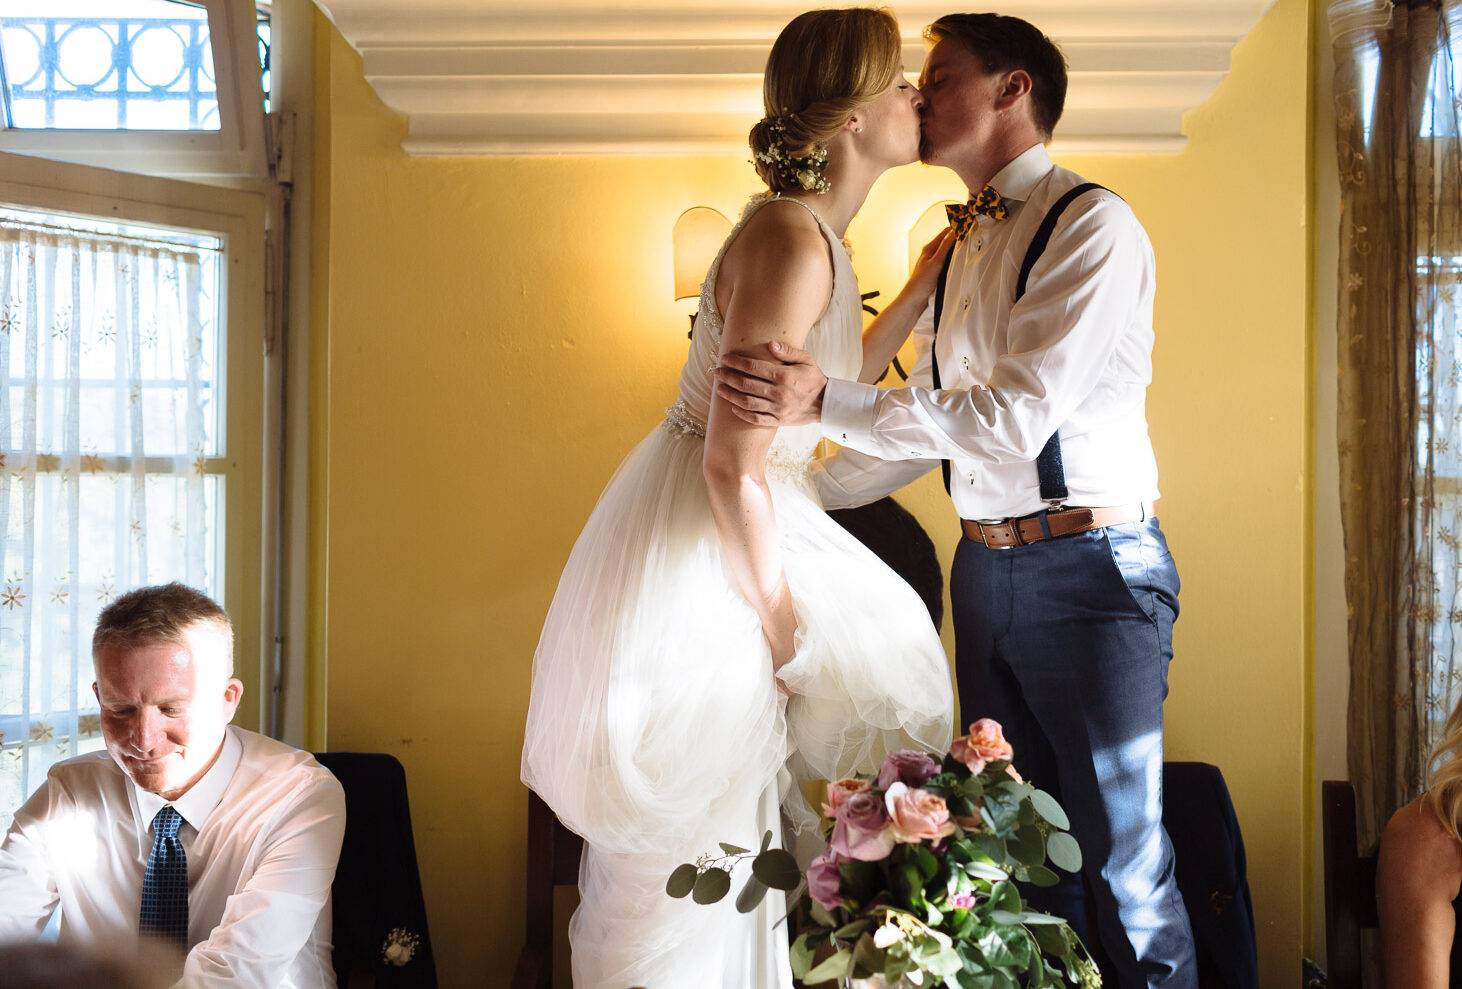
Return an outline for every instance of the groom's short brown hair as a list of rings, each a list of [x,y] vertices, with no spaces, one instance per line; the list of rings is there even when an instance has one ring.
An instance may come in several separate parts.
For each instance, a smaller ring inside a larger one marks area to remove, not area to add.
[[[1025,71],[1032,79],[1031,102],[1033,122],[1048,140],[1062,114],[1067,90],[1067,64],[1058,46],[1032,24],[1020,18],[990,13],[946,14],[925,29],[924,37],[931,45],[950,37],[978,58],[985,72],[993,74],[1019,69]]]

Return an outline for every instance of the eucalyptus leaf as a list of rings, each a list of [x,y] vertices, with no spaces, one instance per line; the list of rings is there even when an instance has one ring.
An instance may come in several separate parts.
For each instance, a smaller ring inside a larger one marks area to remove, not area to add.
[[[1037,812],[1048,822],[1056,828],[1062,830],[1068,830],[1070,826],[1068,817],[1054,797],[1045,791],[1036,788],[1031,794],[1031,802]]]
[[[853,965],[853,956],[851,951],[845,948],[840,950],[806,973],[803,977],[803,982],[807,984],[814,984],[840,978],[850,973]]]
[[[726,855],[738,855],[748,853],[749,849],[740,846],[725,842],[720,842],[719,846]]]
[[[999,882],[992,891],[991,896],[992,901],[998,908],[1002,908],[1012,913],[1019,913],[1023,905],[1019,892],[1014,882]]]
[[[1058,867],[1070,872],[1078,872],[1082,865],[1082,856],[1080,848],[1075,838],[1065,831],[1051,834],[1047,840],[1047,853],[1052,863]]]
[[[833,933],[833,937],[838,940],[848,940],[867,932],[875,924],[872,917],[861,917],[836,929]]]
[[[1049,954],[1059,957],[1063,956],[1070,950],[1063,932],[1057,926],[1053,925],[1042,924],[1031,928],[1031,932],[1041,950]]]
[[[1060,881],[1059,877],[1051,870],[1043,865],[1032,865],[1027,868],[1027,879],[1033,885],[1039,887],[1049,887],[1057,885]]]
[[[769,888],[753,875],[748,878],[736,901],[736,907],[737,911],[744,914],[752,912],[761,904]]]
[[[759,852],[766,852],[770,846],[772,838],[772,830],[766,830],[762,837],[760,845]]]
[[[772,848],[758,854],[753,861],[753,875],[769,887],[785,891],[789,891],[796,888],[802,880],[801,873],[792,854],[781,848]]]
[[[730,891],[731,877],[729,872],[720,868],[708,868],[696,878],[692,892],[692,899],[699,904],[708,904],[718,902]]]
[[[1042,863],[1046,856],[1045,840],[1039,828],[1032,823],[1023,825],[1014,840],[1007,843],[1007,849],[1011,857],[1023,865],[1030,865]]]
[[[855,964],[871,971],[879,971],[883,969],[886,958],[886,952],[875,945],[872,935],[866,932],[858,938],[853,950],[853,957]]]
[[[796,938],[791,947],[790,952],[791,969],[795,978],[802,979],[811,967],[815,958],[815,950],[810,943],[810,934],[802,933]]]
[[[666,883],[666,891],[669,896],[676,898],[682,898],[690,894],[695,885],[698,874],[697,866],[687,863],[674,868]]]
[[[1009,878],[1009,872],[995,865],[979,861],[972,861],[964,867],[967,873],[978,878],[993,881],[1001,881]],[[1036,866],[1031,869],[1045,867]]]

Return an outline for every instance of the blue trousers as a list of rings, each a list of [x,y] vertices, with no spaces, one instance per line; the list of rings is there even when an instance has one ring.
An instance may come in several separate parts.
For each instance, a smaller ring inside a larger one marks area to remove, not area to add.
[[[1000,722],[1014,751],[1014,765],[1029,781],[1053,794],[1065,807],[1084,856],[1083,870],[1093,897],[1099,935],[1122,988],[1196,989],[1197,979],[1191,927],[1175,880],[1172,848],[1162,825],[1162,713],[1180,581],[1157,520],[1151,519],[995,551],[963,538],[955,553],[950,586],[956,637],[956,671],[963,724],[988,716]],[[1067,918],[1085,941],[1089,938],[1081,877],[1063,874],[1063,884],[1050,890],[1026,889],[1034,906]]]

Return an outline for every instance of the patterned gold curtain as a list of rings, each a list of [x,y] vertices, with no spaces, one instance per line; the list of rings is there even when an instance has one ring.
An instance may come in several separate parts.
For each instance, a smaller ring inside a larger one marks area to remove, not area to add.
[[[1462,306],[1462,168],[1458,152],[1459,92],[1453,37],[1459,38],[1459,0],[1392,2],[1344,0],[1329,6],[1336,67],[1337,149],[1342,199],[1338,309],[1340,497],[1345,546],[1350,680],[1348,723],[1350,776],[1357,788],[1362,843],[1374,843],[1390,814],[1421,789],[1427,753],[1459,694],[1459,625],[1462,621],[1462,350],[1457,313]]]

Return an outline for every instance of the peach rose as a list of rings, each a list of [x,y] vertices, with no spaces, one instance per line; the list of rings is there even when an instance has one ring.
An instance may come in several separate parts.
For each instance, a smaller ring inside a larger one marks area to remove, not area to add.
[[[896,841],[908,843],[936,840],[954,833],[954,826],[944,799],[921,789],[914,789],[901,782],[894,782],[885,793],[885,806],[891,822],[890,830]]]
[[[990,761],[1009,761],[1013,755],[1013,749],[1004,737],[1001,725],[992,719],[983,718],[970,725],[969,735],[955,739],[950,748],[951,756],[966,765],[972,773],[978,775]]]
[[[822,814],[829,819],[835,818],[838,809],[849,796],[870,791],[873,785],[868,781],[852,778],[844,778],[828,784],[827,789],[827,800],[822,805]]]

